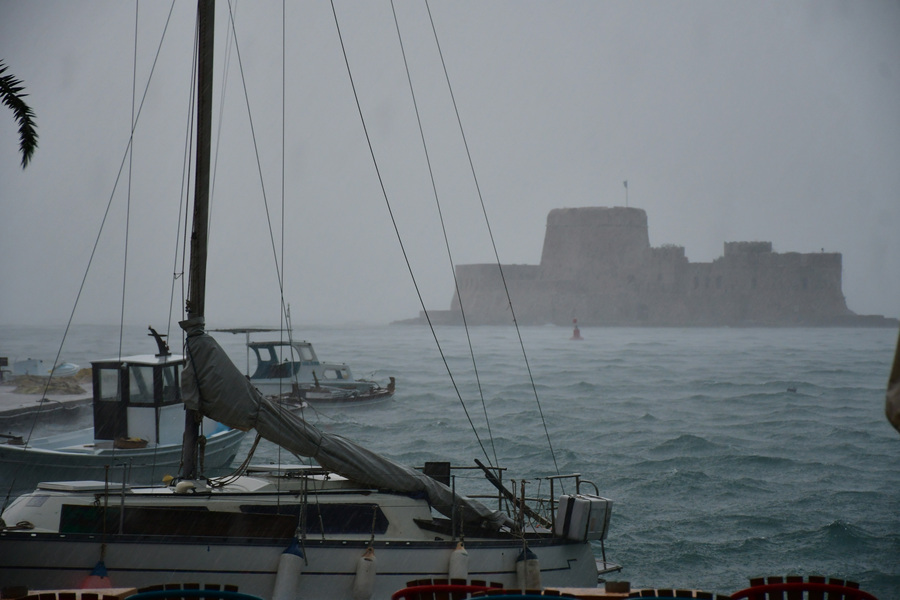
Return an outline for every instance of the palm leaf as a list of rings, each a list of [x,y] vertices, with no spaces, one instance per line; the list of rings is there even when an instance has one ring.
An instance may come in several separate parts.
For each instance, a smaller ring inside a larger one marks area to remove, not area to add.
[[[4,74],[8,67],[0,60],[0,101],[12,110],[15,118],[19,125],[20,150],[22,154],[22,168],[26,167],[37,147],[38,136],[36,132],[35,115],[31,108],[22,100],[28,95],[23,93],[24,88],[22,82],[10,74]]]

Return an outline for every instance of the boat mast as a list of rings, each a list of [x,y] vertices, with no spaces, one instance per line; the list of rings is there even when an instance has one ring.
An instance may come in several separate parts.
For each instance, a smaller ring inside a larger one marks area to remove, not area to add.
[[[212,108],[213,49],[214,41],[214,0],[198,0],[198,69],[197,92],[198,98],[196,163],[195,168],[195,189],[189,272],[189,294],[186,305],[188,319],[204,317],[205,311],[205,297],[208,227]]]
[[[186,308],[188,322],[196,320],[202,323],[205,313],[205,297],[208,230],[212,107],[213,51],[214,41],[214,0],[198,0],[198,38],[197,117],[195,188],[189,271],[189,287]],[[197,458],[199,434],[199,427],[202,417],[199,411],[186,408],[182,457],[181,478],[194,479],[197,475]]]

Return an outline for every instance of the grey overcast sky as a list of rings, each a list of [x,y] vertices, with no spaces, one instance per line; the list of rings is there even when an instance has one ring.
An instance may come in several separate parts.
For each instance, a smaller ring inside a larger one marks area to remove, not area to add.
[[[629,205],[647,210],[651,245],[681,244],[692,263],[721,257],[724,241],[771,241],[776,252],[841,252],[847,305],[856,313],[900,316],[900,3],[892,1],[783,0],[678,2],[397,0],[396,12],[455,264],[495,261],[426,10],[429,6],[501,262],[538,264],[547,214],[554,207],[624,205],[627,179]],[[0,0],[0,57],[24,83],[37,118],[40,146],[29,168],[21,170],[13,112],[0,106],[0,324],[66,322],[110,204],[74,319],[80,323],[118,323],[123,304],[126,323],[163,325],[169,318],[169,299],[176,262],[184,148],[188,120],[195,2],[178,0],[151,77],[170,2],[140,2],[127,1]],[[217,4],[216,140],[207,316],[214,327],[278,323],[278,277],[273,256],[284,256],[284,294],[296,324],[387,323],[417,315],[420,308],[367,147],[331,11],[327,2],[287,2],[283,50],[281,2],[234,2],[239,55],[225,33],[229,4]],[[390,2],[336,1],[335,6],[354,82],[388,199],[427,308],[448,309],[454,288]],[[147,86],[130,160],[125,159],[131,119]],[[181,303],[180,278],[175,293],[176,316]]]

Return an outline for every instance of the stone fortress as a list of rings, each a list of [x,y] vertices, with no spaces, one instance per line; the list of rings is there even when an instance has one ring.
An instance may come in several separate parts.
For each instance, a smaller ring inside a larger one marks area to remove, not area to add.
[[[584,326],[897,326],[898,320],[875,315],[861,316],[848,309],[842,290],[842,257],[840,253],[773,253],[771,242],[724,242],[724,255],[708,263],[690,263],[682,246],[668,245],[655,248],[649,245],[647,217],[643,209],[619,207],[556,208],[549,213],[540,265],[501,265],[491,264],[457,265],[458,290],[448,311],[429,311],[433,323],[461,325],[460,302],[464,308],[467,322],[473,325],[513,324],[503,278],[519,325],[549,324],[571,325],[574,318]],[[423,315],[405,323],[425,323]]]

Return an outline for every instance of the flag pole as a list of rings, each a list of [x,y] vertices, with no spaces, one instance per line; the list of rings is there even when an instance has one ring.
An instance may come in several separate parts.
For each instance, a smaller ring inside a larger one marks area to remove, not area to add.
[[[626,179],[623,183],[625,190],[626,199],[625,206],[627,209],[628,205],[628,183]]]

